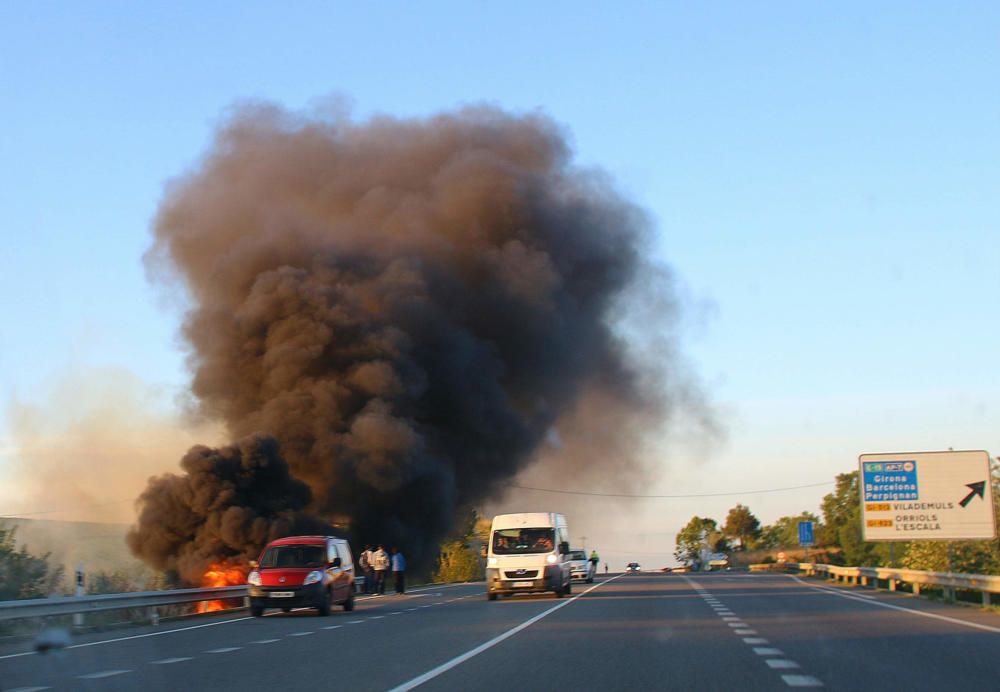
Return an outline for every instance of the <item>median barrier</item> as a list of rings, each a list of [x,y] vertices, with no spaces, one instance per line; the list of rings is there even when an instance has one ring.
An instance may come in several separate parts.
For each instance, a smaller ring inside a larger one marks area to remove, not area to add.
[[[149,615],[149,620],[155,625],[159,620],[157,607],[244,598],[244,608],[248,597],[248,588],[245,584],[234,586],[192,588],[157,591],[43,598],[0,601],[0,623],[24,619],[53,617],[131,609],[144,609]],[[355,592],[359,594],[364,582],[364,577],[355,577]],[[432,584],[415,584],[410,587],[436,585]]]

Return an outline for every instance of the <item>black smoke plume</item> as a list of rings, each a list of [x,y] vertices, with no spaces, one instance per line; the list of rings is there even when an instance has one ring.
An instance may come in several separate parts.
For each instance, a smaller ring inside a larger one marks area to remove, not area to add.
[[[195,581],[211,559],[251,557],[269,537],[302,529],[309,522],[340,522],[356,540],[399,544],[417,565],[429,562],[457,513],[495,496],[527,465],[558,423],[594,392],[612,420],[632,411],[648,414],[662,404],[648,394],[614,327],[624,297],[645,275],[645,215],[619,196],[599,174],[574,167],[563,132],[547,118],[479,106],[416,121],[378,117],[362,124],[342,116],[303,116],[260,105],[238,109],[198,167],[171,186],[158,214],[149,262],[178,278],[192,300],[184,325],[198,414],[224,422],[237,445],[218,450],[195,448],[181,462],[185,475],[154,478],[139,501],[140,517],[128,540],[134,551],[151,564],[177,570],[185,581]],[[607,432],[607,450],[626,449],[631,429]],[[609,475],[628,461],[607,457]]]

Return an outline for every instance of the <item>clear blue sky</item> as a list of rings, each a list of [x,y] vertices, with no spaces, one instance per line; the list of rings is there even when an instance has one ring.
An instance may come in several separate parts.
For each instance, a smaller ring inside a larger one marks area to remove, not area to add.
[[[243,99],[266,99],[299,109],[336,94],[353,102],[356,114],[420,115],[484,100],[515,110],[541,110],[568,128],[579,162],[604,167],[626,193],[652,212],[663,258],[673,265],[693,303],[685,346],[720,409],[729,439],[698,465],[671,464],[660,486],[665,491],[820,482],[852,468],[858,453],[917,448],[986,448],[1000,454],[1000,381],[997,364],[1000,270],[1000,7],[995,3],[721,3],[705,9],[689,3],[492,3],[283,3],[5,3],[0,6],[0,234],[4,325],[0,332],[0,414],[13,398],[30,402],[74,368],[122,366],[153,385],[181,388],[186,378],[176,337],[177,315],[148,283],[141,260],[164,183],[193,164],[229,105]],[[765,520],[817,505],[821,490],[747,501]],[[720,517],[735,499],[670,508],[668,523],[697,511]],[[0,466],[12,454],[0,426]]]

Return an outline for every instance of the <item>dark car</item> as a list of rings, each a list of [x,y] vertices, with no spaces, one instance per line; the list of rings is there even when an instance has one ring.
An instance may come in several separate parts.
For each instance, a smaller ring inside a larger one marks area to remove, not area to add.
[[[286,612],[295,607],[315,607],[320,615],[329,615],[332,604],[338,604],[348,611],[353,609],[354,569],[352,554],[346,540],[327,536],[298,536],[279,539],[268,544],[247,578],[251,614],[255,617],[262,616],[266,608],[280,608]]]
[[[640,572],[641,570],[639,563],[634,562],[630,562],[626,567],[626,572]]]

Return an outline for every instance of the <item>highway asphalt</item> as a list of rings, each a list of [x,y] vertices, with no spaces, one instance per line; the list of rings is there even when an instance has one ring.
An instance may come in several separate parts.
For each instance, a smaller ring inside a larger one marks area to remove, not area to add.
[[[180,623],[77,636],[69,649],[43,655],[31,653],[28,644],[0,651],[0,690],[15,690],[409,690],[623,690],[632,688],[686,690],[783,690],[800,687],[840,690],[983,690],[1000,688],[1000,616],[992,612],[776,574],[641,574],[601,576],[593,585],[575,584],[572,597],[523,596],[487,602],[482,584],[425,587],[405,595],[360,599],[354,612],[337,611],[325,619],[305,610],[253,619],[242,613],[205,616]]]

